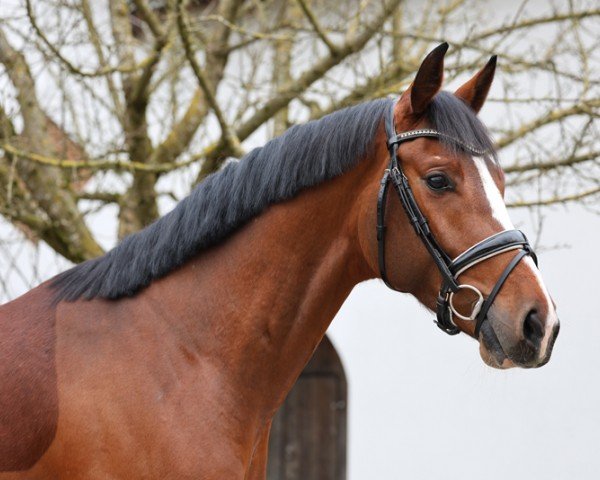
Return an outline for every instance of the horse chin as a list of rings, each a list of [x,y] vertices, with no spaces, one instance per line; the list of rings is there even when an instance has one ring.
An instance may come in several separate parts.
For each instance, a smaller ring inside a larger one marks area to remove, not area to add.
[[[483,340],[480,343],[480,355],[483,361],[489,366],[496,369],[507,369],[512,368],[516,366],[504,353],[503,351],[491,351],[485,346]]]
[[[498,369],[508,369],[516,366],[512,360],[508,356],[505,352],[489,322],[485,322],[482,327],[479,335],[480,353],[482,360],[490,367]]]

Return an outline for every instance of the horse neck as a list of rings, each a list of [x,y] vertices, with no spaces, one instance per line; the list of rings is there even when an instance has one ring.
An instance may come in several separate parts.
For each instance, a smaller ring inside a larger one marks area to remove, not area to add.
[[[213,364],[226,384],[245,402],[272,413],[283,400],[323,336],[328,326],[354,285],[374,274],[365,261],[358,238],[359,206],[360,193],[370,179],[368,160],[364,160],[344,175],[308,190],[291,200],[271,207],[244,227],[221,245],[204,252],[180,269],[154,284],[142,294],[158,303],[176,328],[190,337],[199,357]]]

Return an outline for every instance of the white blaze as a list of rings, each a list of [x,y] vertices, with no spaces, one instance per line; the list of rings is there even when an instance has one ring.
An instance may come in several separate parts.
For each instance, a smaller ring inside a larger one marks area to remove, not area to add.
[[[498,221],[505,230],[514,229],[514,227],[508,213],[503,197],[494,180],[488,168],[485,158],[481,157],[475,157],[474,159],[475,165],[479,173],[482,184],[487,198],[489,202],[493,217]]]
[[[508,214],[507,208],[501,193],[493,179],[488,167],[485,159],[481,157],[475,157],[474,161],[480,177],[493,216],[505,230],[514,229],[513,224]],[[545,297],[547,304],[547,310],[548,314],[545,320],[545,328],[544,337],[541,342],[540,357],[544,357],[555,325],[558,321],[556,313],[549,294],[543,281],[539,270],[531,257],[526,257],[521,261],[525,263],[532,273]]]

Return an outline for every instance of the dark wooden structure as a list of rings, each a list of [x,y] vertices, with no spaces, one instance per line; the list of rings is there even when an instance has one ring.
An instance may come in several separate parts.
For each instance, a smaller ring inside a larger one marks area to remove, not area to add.
[[[338,355],[328,338],[324,338],[275,417],[270,437],[267,480],[346,480],[346,460],[347,384],[342,364]]]

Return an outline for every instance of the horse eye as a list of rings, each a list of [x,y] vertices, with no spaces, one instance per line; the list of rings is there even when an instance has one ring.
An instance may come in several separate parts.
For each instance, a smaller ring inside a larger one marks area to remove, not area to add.
[[[449,190],[452,189],[452,185],[449,179],[445,174],[439,173],[434,173],[427,176],[426,179],[427,186],[432,190],[437,191]]]

